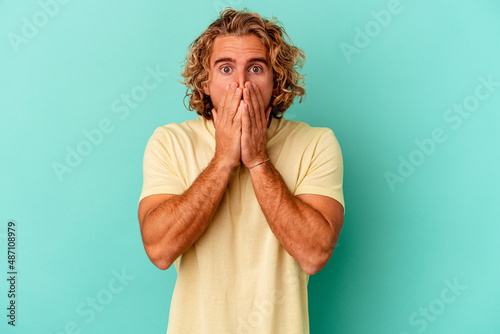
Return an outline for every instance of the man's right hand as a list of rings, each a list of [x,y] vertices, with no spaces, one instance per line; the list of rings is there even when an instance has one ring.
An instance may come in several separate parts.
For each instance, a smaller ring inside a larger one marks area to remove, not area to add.
[[[235,82],[233,87],[229,86],[223,94],[217,110],[213,109],[216,145],[215,155],[208,165],[185,192],[179,195],[165,194],[157,194],[148,196],[142,199],[139,205],[138,215],[144,247],[149,258],[159,268],[165,270],[182,254],[186,252],[206,230],[218,207],[227,187],[229,181],[231,168],[239,162],[241,157],[241,115],[243,110],[242,97],[242,90]]]
[[[241,142],[241,131],[242,93],[242,89],[238,87],[238,83],[234,82],[230,85],[227,85],[217,108],[212,109],[212,113],[214,117],[215,136],[216,146],[214,159],[216,159],[231,167],[235,165],[240,161],[241,155],[240,140]]]

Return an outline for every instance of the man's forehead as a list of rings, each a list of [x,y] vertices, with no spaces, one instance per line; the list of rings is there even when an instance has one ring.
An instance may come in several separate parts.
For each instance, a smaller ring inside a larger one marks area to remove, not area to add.
[[[215,38],[210,63],[213,64],[219,59],[226,58],[243,61],[249,61],[257,59],[265,59],[267,63],[269,58],[269,53],[266,47],[258,37],[253,35],[246,35],[241,37],[231,36],[219,36]]]

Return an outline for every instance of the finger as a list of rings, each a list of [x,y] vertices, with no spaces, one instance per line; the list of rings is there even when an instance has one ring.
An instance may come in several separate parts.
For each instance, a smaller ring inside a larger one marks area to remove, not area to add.
[[[236,88],[231,100],[228,100],[229,109],[228,112],[228,116],[232,118],[232,120],[235,116],[238,108],[241,101],[242,93],[243,95],[242,89],[238,87],[239,88]]]
[[[255,112],[255,122],[259,127],[260,128],[264,127],[263,122],[264,107],[260,102],[258,98],[257,92],[258,90],[257,86],[254,84],[250,83],[250,88],[251,93],[250,94],[252,102],[253,107]]]
[[[236,82],[232,82],[230,85],[230,87],[228,89],[225,101],[225,104],[226,108],[229,104],[231,100],[232,101],[235,91],[237,87],[237,83]]]
[[[233,121],[233,126],[237,128],[241,131],[242,117],[243,101],[240,100],[240,104],[238,105],[237,110],[234,116]]]
[[[247,83],[245,88],[244,91],[244,99],[250,123],[250,127],[251,126],[257,125],[255,123],[255,115],[256,111],[254,108],[251,96],[251,87],[249,83]]]
[[[224,106],[225,106],[225,112],[228,113],[232,113],[232,115],[233,116],[234,116],[235,110],[232,109],[233,105],[232,104],[236,90],[238,86],[239,85],[235,82],[232,82],[228,91]],[[230,116],[231,116],[231,115],[227,115]]]
[[[265,105],[264,104],[264,103],[260,90],[256,84],[253,84],[253,86],[255,90],[259,107],[262,112],[264,112]]]
[[[241,116],[241,123],[242,133],[248,134],[251,129],[252,124],[251,123],[251,119],[249,115],[249,111],[248,104],[243,101],[242,103]]]
[[[227,114],[228,113],[224,112],[224,108],[227,98],[230,88],[230,84],[227,84],[225,88],[223,93],[222,94],[220,102],[219,100],[219,104],[217,107],[220,112],[222,112],[220,116],[221,116],[221,122],[225,122],[227,118]]]

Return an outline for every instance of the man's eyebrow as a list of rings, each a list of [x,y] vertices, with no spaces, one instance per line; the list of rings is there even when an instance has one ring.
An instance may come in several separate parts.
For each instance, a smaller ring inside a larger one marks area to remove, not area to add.
[[[214,65],[215,67],[218,63],[227,62],[236,63],[236,60],[232,58],[228,57],[225,57],[215,60]],[[256,58],[252,58],[248,60],[249,63],[254,62],[260,62],[266,64],[264,65],[268,65],[267,59],[258,57]]]
[[[235,59],[227,57],[223,57],[225,58],[220,58],[216,60],[215,59],[214,66],[218,64],[218,63],[225,62],[230,62],[234,63],[236,62]]]
[[[261,62],[265,64],[266,65],[268,65],[268,61],[264,58],[257,57],[259,58],[252,58],[248,61],[251,62]]]

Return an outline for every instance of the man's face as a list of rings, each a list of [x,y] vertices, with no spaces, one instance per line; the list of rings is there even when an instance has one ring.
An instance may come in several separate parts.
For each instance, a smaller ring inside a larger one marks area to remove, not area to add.
[[[268,51],[259,38],[254,35],[246,35],[242,37],[228,36],[220,36],[215,38],[212,53],[210,59],[211,78],[207,87],[204,88],[204,93],[210,95],[212,103],[217,110],[222,95],[226,85],[236,82],[240,88],[244,88],[247,81],[257,85],[262,95],[265,106],[264,111],[269,105],[273,91],[273,73],[272,69],[268,63]]]

